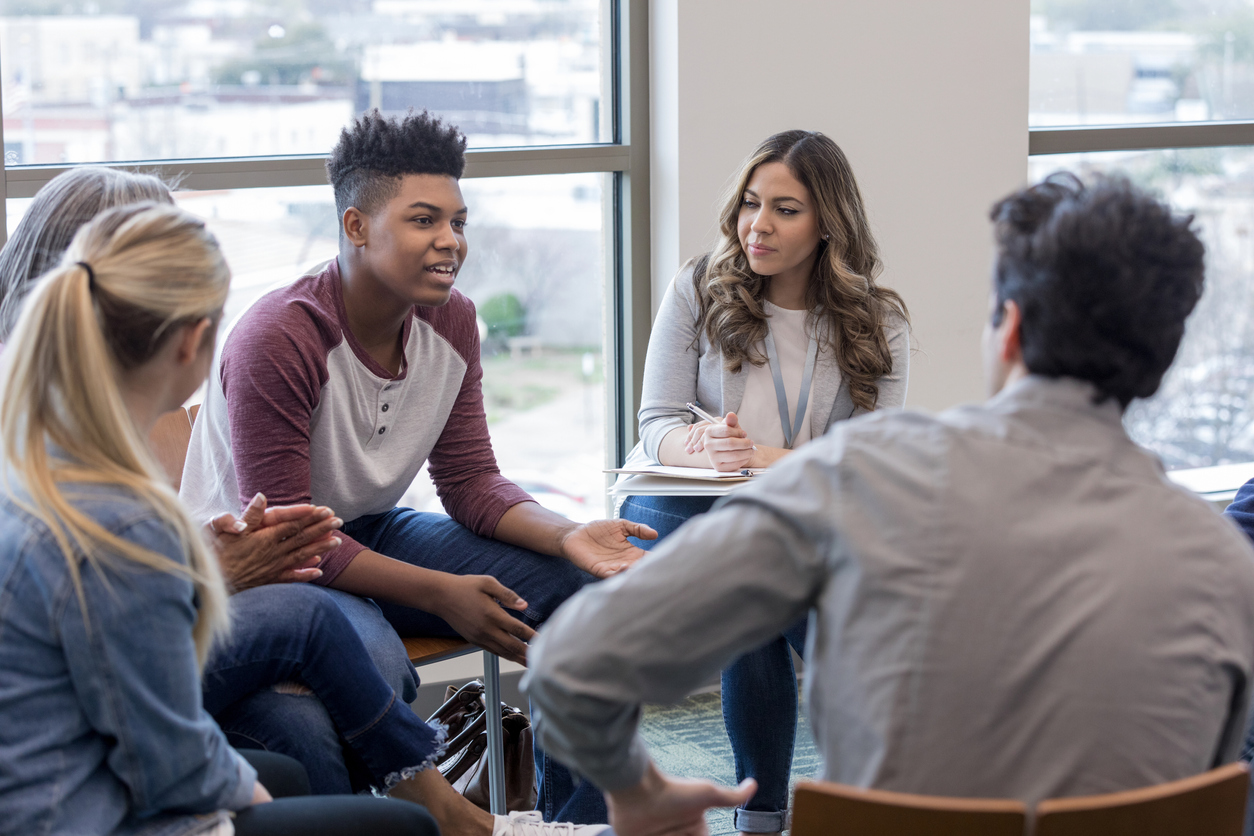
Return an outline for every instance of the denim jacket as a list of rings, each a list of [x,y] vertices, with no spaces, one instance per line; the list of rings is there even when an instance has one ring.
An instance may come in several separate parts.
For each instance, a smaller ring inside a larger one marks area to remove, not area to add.
[[[185,577],[142,567],[120,558],[105,558],[99,572],[83,559],[79,561],[87,612],[85,621],[65,559],[46,526],[0,493],[0,834],[115,834],[119,836],[186,836],[212,827],[226,810],[239,810],[250,803],[257,774],[231,747],[204,708],[192,633],[197,606],[192,583]],[[149,507],[121,489],[103,486],[69,486],[66,498],[112,533],[183,564],[186,559],[176,536]]]

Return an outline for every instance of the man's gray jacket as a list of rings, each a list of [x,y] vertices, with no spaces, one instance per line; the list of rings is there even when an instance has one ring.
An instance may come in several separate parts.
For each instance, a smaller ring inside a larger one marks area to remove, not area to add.
[[[806,672],[809,711],[827,779],[860,786],[941,795],[1037,799],[1123,790],[1186,777],[1238,757],[1254,667],[1254,552],[1236,529],[1199,499],[1168,482],[1159,462],[1126,437],[1117,403],[1094,404],[1094,389],[1079,381],[1028,376],[983,405],[957,408],[934,417],[915,413],[875,414],[844,422],[676,533],[624,575],[589,587],[561,607],[532,643],[525,685],[536,709],[538,743],[606,790],[636,784],[648,760],[636,731],[641,703],[677,701],[733,660],[811,612]]]

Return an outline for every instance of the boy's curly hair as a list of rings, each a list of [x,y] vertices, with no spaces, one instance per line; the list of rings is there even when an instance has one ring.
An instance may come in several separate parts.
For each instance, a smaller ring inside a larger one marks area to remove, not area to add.
[[[455,126],[448,126],[425,110],[416,113],[412,108],[404,118],[385,117],[376,108],[361,115],[343,131],[326,164],[328,179],[334,190],[337,212],[340,217],[351,205],[366,214],[372,214],[398,193],[401,177],[408,174],[440,174],[460,179],[464,171],[466,139]]]

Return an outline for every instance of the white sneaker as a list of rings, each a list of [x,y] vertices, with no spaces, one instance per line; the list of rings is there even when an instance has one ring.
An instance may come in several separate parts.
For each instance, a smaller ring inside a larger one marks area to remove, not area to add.
[[[567,822],[558,822],[548,823],[544,822],[541,812],[534,811],[512,811],[508,816],[494,815],[492,836],[593,836],[610,831],[610,826],[606,824],[592,825],[579,825]]]

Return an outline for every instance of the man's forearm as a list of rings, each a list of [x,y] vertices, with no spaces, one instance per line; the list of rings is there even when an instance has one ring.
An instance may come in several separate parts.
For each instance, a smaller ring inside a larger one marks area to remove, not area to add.
[[[603,791],[616,791],[636,786],[649,768],[650,760],[645,746],[637,731],[641,712],[640,705],[605,700],[573,693],[559,682],[560,677],[536,676],[533,664],[524,676],[521,686],[531,701],[536,743],[557,760],[574,768]],[[533,650],[529,655],[529,664],[537,657]]]
[[[512,505],[501,518],[493,534],[494,539],[544,554],[561,557],[566,556],[561,548],[566,536],[578,526],[570,520],[545,508],[533,500]]]
[[[759,483],[745,488],[723,508],[695,518],[671,536],[634,569],[602,583],[590,585],[564,604],[531,641],[523,686],[536,710],[535,732],[537,743],[608,791],[630,788],[641,781],[648,759],[635,734],[641,703],[677,701],[714,675],[738,655],[759,646],[804,614],[823,575],[817,549],[798,526],[766,506],[764,498],[789,504],[788,485],[802,481],[781,470]],[[807,505],[816,516],[826,512],[823,503],[811,500]]]
[[[435,612],[434,604],[439,601],[445,573],[419,567],[386,556],[371,550],[363,550],[357,554],[329,585],[334,588],[360,596],[380,599],[393,603]]]

